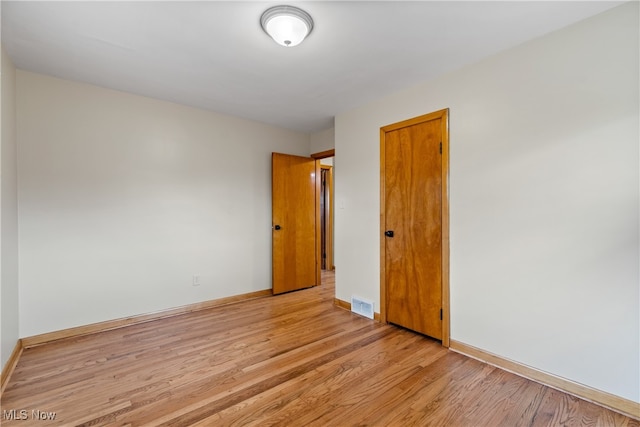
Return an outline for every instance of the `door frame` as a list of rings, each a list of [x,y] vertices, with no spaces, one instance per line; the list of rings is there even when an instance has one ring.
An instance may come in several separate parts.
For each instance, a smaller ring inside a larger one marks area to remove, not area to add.
[[[326,170],[326,178],[325,191],[328,195],[329,203],[328,209],[325,207],[324,217],[326,218],[325,231],[325,264],[326,270],[332,271],[335,267],[333,263],[333,225],[334,207],[333,176],[333,166],[329,165],[324,165],[320,164],[321,170]],[[323,216],[321,212],[321,217]]]
[[[326,158],[335,157],[335,149],[328,150],[311,154],[310,157],[316,159],[316,166],[318,179],[316,181],[317,186],[316,197],[316,209],[317,213],[316,217],[317,243],[316,260],[317,278],[318,276],[317,283],[320,284],[321,282],[321,271],[322,259],[320,237],[320,216],[319,212],[320,208],[320,160]]]
[[[433,120],[441,119],[442,151],[442,167],[441,171],[442,199],[441,213],[442,217],[442,267],[442,345],[448,348],[450,344],[450,295],[449,272],[449,162],[449,108],[427,114],[385,126],[380,128],[380,254],[380,319],[382,323],[387,323],[387,297],[386,274],[386,242],[384,236],[386,220],[385,191],[385,167],[386,133],[410,126]]]

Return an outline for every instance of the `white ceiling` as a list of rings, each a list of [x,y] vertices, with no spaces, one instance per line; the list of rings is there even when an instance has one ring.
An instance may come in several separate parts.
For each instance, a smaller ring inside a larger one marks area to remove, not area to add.
[[[132,1],[128,2],[27,2],[2,0],[2,43],[18,68],[189,105],[309,133],[331,128],[335,115],[372,100],[430,79],[621,4],[609,1],[568,2],[402,1],[341,1],[288,2],[304,9],[312,15],[316,27],[304,43],[294,48],[279,47],[260,29],[259,18],[264,9],[282,2],[209,1],[191,2]]]

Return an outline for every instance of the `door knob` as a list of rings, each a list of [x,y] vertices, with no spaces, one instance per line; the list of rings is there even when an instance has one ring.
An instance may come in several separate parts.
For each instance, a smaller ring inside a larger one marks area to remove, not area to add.
[[[394,237],[394,231],[392,230],[388,230],[384,232],[385,236],[390,237]]]
[[[275,225],[274,228],[276,230],[280,230],[281,228],[281,226],[279,225]]]

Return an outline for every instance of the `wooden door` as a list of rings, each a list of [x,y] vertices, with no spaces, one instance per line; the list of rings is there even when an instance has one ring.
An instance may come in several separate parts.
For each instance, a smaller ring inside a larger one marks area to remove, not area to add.
[[[319,268],[317,264],[319,237],[318,203],[319,191],[319,166],[315,159],[272,152],[272,293],[277,294],[310,287],[319,284]]]
[[[436,113],[381,128],[382,188],[381,192],[382,206],[382,267],[386,321],[399,325],[443,341],[443,279],[448,270],[448,244],[443,243],[448,234],[442,231],[448,226],[448,218],[444,221],[446,190],[446,167],[444,167],[443,142],[447,142],[447,109]],[[447,258],[443,257],[446,249]]]

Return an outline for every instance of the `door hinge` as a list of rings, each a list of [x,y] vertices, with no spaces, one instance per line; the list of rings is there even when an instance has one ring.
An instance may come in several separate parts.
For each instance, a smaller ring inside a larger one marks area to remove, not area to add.
[[[439,151],[441,155],[442,153],[442,142],[440,142],[439,147]]]
[[[441,307],[440,312],[440,320],[443,320],[443,310]]]

